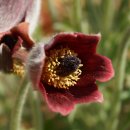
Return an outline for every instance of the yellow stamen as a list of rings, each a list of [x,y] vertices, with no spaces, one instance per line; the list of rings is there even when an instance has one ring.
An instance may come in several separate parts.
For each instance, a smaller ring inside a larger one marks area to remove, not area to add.
[[[25,73],[25,69],[23,64],[16,60],[14,60],[13,63],[13,73],[21,77],[23,77]]]
[[[82,71],[79,69],[84,65],[80,64],[79,64],[77,69],[75,71],[68,75],[63,77],[56,74],[56,69],[60,64],[61,63],[57,60],[60,58],[64,58],[66,56],[76,56],[77,58],[77,53],[76,53],[68,48],[64,48],[62,49],[54,50],[50,51],[49,55],[46,59],[45,64],[43,68],[42,78],[43,82],[47,83],[48,85],[53,86],[56,88],[60,88],[69,89],[69,87],[74,86],[80,78],[78,77],[81,75]]]

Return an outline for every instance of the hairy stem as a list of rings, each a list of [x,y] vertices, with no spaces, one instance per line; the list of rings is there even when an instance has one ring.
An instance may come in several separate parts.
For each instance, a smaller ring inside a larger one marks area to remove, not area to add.
[[[20,128],[20,124],[22,116],[22,113],[25,101],[26,101],[26,99],[30,84],[29,86],[28,82],[26,76],[25,76],[21,85],[17,94],[15,104],[13,108],[11,119],[10,130],[19,130]]]
[[[39,96],[37,92],[38,91],[32,91],[34,90],[30,89],[29,97],[30,101],[31,108],[32,108],[33,122],[34,126],[36,130],[43,130],[44,129],[43,126],[43,120],[41,111],[40,106]]]

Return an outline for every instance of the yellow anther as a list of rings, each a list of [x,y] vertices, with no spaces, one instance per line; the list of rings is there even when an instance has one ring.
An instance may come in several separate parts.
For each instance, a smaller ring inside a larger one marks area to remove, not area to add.
[[[14,60],[13,63],[13,73],[21,77],[23,77],[25,73],[25,69],[23,64],[16,60]]]

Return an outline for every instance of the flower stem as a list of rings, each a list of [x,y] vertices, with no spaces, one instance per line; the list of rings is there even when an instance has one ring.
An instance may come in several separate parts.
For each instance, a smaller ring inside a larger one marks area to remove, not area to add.
[[[126,64],[127,58],[128,46],[130,43],[129,39],[130,31],[130,27],[125,34],[125,35],[121,43],[117,54],[116,69],[116,73],[114,85],[113,92],[112,100],[111,107],[112,105],[109,115],[109,120],[106,126],[106,130],[117,130],[118,125],[119,121],[119,118],[118,117],[120,113],[122,102],[120,99],[121,99],[121,94],[123,90],[124,83],[125,73]]]
[[[27,80],[26,76],[25,76],[21,85],[17,94],[15,103],[12,113],[11,119],[10,130],[19,130],[20,128],[20,124],[22,115],[22,111],[24,106],[24,104],[26,100],[27,95],[29,88],[30,85],[29,84]]]
[[[30,89],[29,94],[30,104],[32,109],[33,123],[36,130],[43,130],[44,129],[43,126],[43,120],[41,111],[40,106],[39,96],[37,91],[32,91],[34,90]]]

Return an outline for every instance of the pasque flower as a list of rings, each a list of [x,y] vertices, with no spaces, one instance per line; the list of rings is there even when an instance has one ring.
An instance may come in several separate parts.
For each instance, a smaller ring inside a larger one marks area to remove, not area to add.
[[[25,22],[23,22],[14,27],[8,31],[1,33],[0,34],[0,70],[7,73],[15,73],[21,76],[24,74],[24,68],[27,56],[29,51],[32,47],[34,43],[31,39],[28,32],[29,32],[29,24]]]
[[[31,40],[30,35],[33,31],[37,22],[39,13],[40,1],[41,0],[1,0],[0,3],[0,70],[1,70],[8,73],[10,72],[14,72],[20,75],[23,75],[24,71],[24,67],[25,61],[29,51],[33,45],[33,41]]]
[[[102,35],[98,34],[87,35],[80,33],[59,33],[50,40],[48,44],[44,45],[45,44],[40,44],[32,49],[31,53],[29,57],[27,67],[30,78],[34,86],[37,86],[37,88],[43,95],[49,107],[52,111],[61,113],[62,115],[66,115],[70,113],[73,109],[76,104],[80,103],[99,102],[103,102],[103,97],[102,93],[98,90],[98,86],[96,84],[96,80],[103,82],[107,81],[114,76],[114,72],[111,61],[109,58],[100,55],[96,53],[96,48],[99,41]]]

